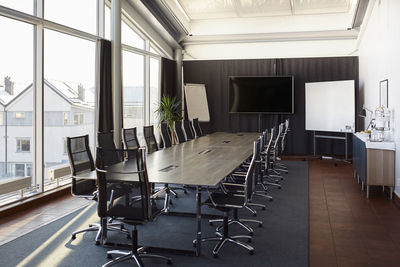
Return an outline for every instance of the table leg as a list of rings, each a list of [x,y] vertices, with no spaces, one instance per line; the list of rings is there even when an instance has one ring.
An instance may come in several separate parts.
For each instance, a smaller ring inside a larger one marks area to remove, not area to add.
[[[196,256],[200,256],[201,252],[201,186],[197,186],[196,199],[196,210],[197,228],[197,233],[196,252]]]
[[[366,185],[366,196],[368,200],[369,197],[369,185]]]
[[[392,201],[393,197],[393,191],[394,187],[392,185],[390,188],[390,198]]]

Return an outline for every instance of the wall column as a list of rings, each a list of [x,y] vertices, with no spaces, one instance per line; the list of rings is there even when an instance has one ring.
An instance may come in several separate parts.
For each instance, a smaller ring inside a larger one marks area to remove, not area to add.
[[[121,144],[122,114],[122,82],[121,59],[122,58],[121,51],[121,0],[112,0],[111,9],[111,33],[112,67],[112,84],[113,106],[114,132],[114,141],[118,149]]]

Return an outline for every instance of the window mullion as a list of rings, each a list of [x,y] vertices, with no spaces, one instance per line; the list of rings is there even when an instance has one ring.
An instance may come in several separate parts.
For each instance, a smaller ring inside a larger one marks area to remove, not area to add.
[[[37,184],[39,188],[39,192],[44,192],[44,141],[43,137],[44,129],[44,99],[43,58],[43,42],[44,30],[42,24],[36,24],[34,32],[34,84],[33,88],[34,95],[33,99],[34,113],[33,120],[32,120],[34,132],[33,131],[34,140],[33,144],[34,148],[33,162],[34,162],[35,184]],[[35,0],[35,15],[38,17],[43,18],[43,0]]]

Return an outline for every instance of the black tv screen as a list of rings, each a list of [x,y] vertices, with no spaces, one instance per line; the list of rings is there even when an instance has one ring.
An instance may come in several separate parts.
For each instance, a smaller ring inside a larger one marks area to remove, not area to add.
[[[262,77],[258,76],[233,76],[229,78],[229,113],[294,113],[294,80],[293,76],[266,76]]]

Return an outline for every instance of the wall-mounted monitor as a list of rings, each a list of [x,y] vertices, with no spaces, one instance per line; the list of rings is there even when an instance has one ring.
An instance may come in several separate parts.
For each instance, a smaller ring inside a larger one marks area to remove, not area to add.
[[[229,113],[276,113],[287,114],[294,113],[294,76],[229,76]]]

